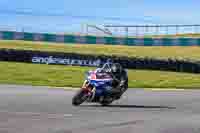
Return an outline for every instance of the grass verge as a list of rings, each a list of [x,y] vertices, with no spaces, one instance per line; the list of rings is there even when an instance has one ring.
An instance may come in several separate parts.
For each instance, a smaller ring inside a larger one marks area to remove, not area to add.
[[[24,63],[6,62],[0,62],[0,69],[2,70],[0,76],[0,83],[5,84],[14,84],[27,85],[40,86],[73,87],[79,87],[82,85],[84,78],[84,74],[87,70],[92,69],[96,69],[94,68],[87,67],[69,66],[51,65],[39,64],[28,64]],[[182,73],[168,72],[153,71],[135,70],[128,70],[129,78],[129,88],[199,88],[200,86],[200,75]]]
[[[182,59],[200,60],[200,47],[196,46],[191,46],[187,47],[181,46],[164,46],[166,47],[160,46],[153,47],[141,46],[135,46],[105,45],[81,44],[69,44],[55,43],[39,42],[19,41],[7,41],[4,40],[0,41],[0,48],[5,48],[18,49],[29,50],[50,51],[62,52],[75,53],[87,54],[102,55],[102,54],[107,55],[125,56],[132,57],[149,57],[161,59],[171,58]]]

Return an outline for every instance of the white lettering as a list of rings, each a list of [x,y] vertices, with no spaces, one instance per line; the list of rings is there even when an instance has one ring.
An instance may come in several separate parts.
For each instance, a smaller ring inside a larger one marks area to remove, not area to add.
[[[101,60],[100,59],[96,60],[84,60],[76,59],[60,58],[53,58],[53,56],[45,57],[38,57],[36,56],[32,58],[32,62],[35,63],[50,64],[58,64],[73,65],[88,66],[94,66],[98,67],[101,63]]]

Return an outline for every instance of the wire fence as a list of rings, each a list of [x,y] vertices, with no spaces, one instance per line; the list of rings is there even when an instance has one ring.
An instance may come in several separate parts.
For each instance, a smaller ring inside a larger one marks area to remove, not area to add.
[[[87,26],[87,34],[92,35],[101,35],[108,36],[112,35],[113,36],[132,37],[147,37],[152,36],[159,37],[165,35],[183,35],[188,36],[198,34],[200,34],[200,25],[103,25],[105,26],[101,29],[108,32],[107,33],[101,31],[96,28],[90,27],[92,26]]]
[[[74,24],[73,26],[74,26],[76,30],[73,30],[69,29],[72,25],[61,26],[56,28],[56,26],[52,25],[52,30],[48,27],[42,27],[42,28],[30,26],[18,26],[0,25],[0,31],[8,31],[27,32],[47,33],[66,34],[84,35],[103,36],[126,37],[159,37],[171,35],[175,37],[177,36],[175,35],[181,35],[187,37],[195,37],[195,34],[198,38],[200,35],[200,25],[98,25],[78,24]]]

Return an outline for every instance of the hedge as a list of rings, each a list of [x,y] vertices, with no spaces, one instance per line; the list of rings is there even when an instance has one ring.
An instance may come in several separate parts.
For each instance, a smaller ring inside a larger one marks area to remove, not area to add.
[[[111,59],[115,62],[117,62],[121,64],[124,68],[131,69],[138,69],[153,70],[170,71],[177,72],[196,73],[200,73],[200,66],[199,62],[188,60],[168,59],[156,59],[147,57],[143,58],[139,57],[121,57],[115,56],[97,55],[93,55],[79,54],[71,53],[51,52],[44,52],[38,51],[24,50],[4,49],[0,49],[0,61],[9,61],[22,62],[33,63],[32,60],[33,57],[47,57],[52,56],[58,58],[64,58],[82,60],[96,60],[100,59],[101,61],[100,66],[105,63],[107,59]]]

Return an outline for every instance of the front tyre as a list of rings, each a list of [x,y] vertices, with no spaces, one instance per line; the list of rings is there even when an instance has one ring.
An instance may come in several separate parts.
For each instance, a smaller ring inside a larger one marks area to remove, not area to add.
[[[86,99],[87,101],[87,96],[82,89],[78,91],[75,95],[72,100],[72,105],[77,106],[78,106],[84,102]]]

